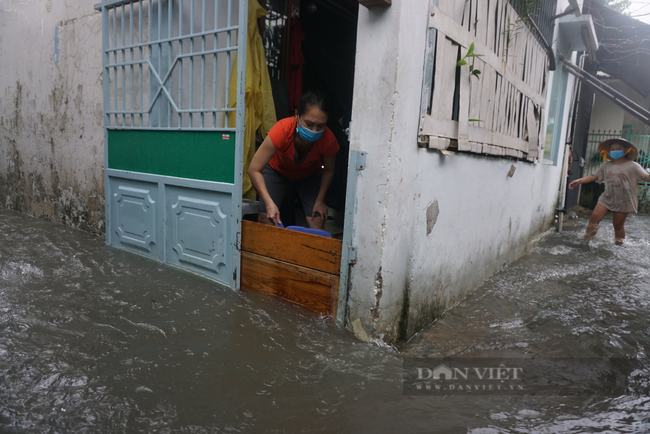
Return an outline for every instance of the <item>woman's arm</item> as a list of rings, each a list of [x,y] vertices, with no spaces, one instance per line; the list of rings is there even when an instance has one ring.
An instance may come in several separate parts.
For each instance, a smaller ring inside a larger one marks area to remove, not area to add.
[[[270,196],[266,187],[262,171],[276,152],[276,150],[269,136],[267,136],[255,154],[250,164],[248,171],[249,176],[253,185],[261,199],[265,204],[268,218],[277,224],[281,223],[279,209]]]
[[[596,181],[599,178],[595,175],[590,175],[585,177],[577,179],[573,181],[569,184],[569,189],[572,189],[576,187],[576,186],[580,184],[584,184]]]
[[[325,204],[325,197],[328,189],[333,179],[335,171],[335,161],[336,157],[325,158],[323,161],[324,170],[321,176],[321,180],[319,192],[315,202],[311,218],[314,219],[317,212],[325,219],[327,218],[327,207]]]

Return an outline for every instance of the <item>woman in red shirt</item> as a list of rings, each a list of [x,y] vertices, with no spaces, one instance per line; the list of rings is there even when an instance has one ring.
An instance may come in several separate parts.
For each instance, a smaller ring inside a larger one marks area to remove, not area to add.
[[[302,202],[309,228],[323,229],[327,218],[327,207],[325,203],[325,196],[334,176],[335,166],[335,156],[339,149],[339,145],[332,131],[326,126],[328,117],[323,96],[316,93],[308,92],[302,96],[296,109],[295,116],[278,121],[272,128],[256,153],[249,167],[248,173],[260,198],[259,207],[259,222],[276,225],[281,223],[279,207],[289,188],[295,187]]]

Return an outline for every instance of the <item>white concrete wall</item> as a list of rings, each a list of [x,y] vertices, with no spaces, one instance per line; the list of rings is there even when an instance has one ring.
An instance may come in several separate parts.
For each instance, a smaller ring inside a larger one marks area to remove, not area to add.
[[[508,159],[459,153],[446,157],[437,151],[417,148],[417,136],[429,2],[418,0],[394,0],[391,7],[379,10],[360,9],[353,109],[352,149],[368,152],[366,167],[359,175],[352,245],[357,246],[357,263],[351,268],[348,324],[359,319],[369,336],[389,341],[408,338],[457,303],[501,267],[522,255],[530,238],[552,225],[561,174],[560,166],[513,161]],[[427,236],[427,209],[435,203],[439,211],[433,231]],[[512,164],[517,171],[511,179],[506,176]],[[568,118],[571,98],[567,98],[564,113]],[[567,94],[571,95],[574,80],[570,80]]]
[[[596,91],[590,126],[590,130],[611,130],[620,131],[623,125],[633,125],[633,131],[637,134],[646,134],[650,133],[650,127],[615,104],[598,92]],[[650,98],[645,98],[620,80],[616,79],[604,80],[605,83],[617,90],[638,104],[646,108],[650,106]]]
[[[102,232],[104,224],[103,186],[103,162],[101,28],[100,14],[93,11],[93,2],[82,0],[21,1],[0,0],[0,51],[2,55],[0,68],[0,206],[65,223],[94,232]]]
[[[625,111],[599,92],[595,92],[594,107],[593,105],[590,126],[590,132],[594,130],[607,131],[620,131],[624,123]],[[623,83],[617,80],[616,82],[610,81],[606,81],[607,84],[613,87],[617,90],[622,91]]]

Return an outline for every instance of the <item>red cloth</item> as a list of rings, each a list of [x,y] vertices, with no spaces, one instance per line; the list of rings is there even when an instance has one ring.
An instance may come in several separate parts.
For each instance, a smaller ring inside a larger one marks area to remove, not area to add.
[[[334,135],[329,128],[326,128],[322,137],[314,143],[311,150],[304,160],[300,165],[295,165],[295,159],[294,136],[296,128],[296,116],[280,120],[272,127],[268,134],[276,150],[276,152],[269,162],[271,167],[287,179],[294,180],[302,179],[320,170],[322,166],[322,159],[334,157],[339,149],[339,145]]]
[[[302,93],[302,70],[305,63],[302,53],[302,48],[301,44],[305,36],[300,25],[299,17],[295,16],[291,22],[291,39],[289,43],[289,67],[287,76],[289,87],[289,102],[290,110],[294,110],[298,104]]]

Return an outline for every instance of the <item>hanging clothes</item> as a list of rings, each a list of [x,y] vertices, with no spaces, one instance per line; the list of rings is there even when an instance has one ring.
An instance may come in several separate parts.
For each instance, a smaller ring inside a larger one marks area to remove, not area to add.
[[[304,40],[305,36],[301,27],[299,17],[293,16],[291,23],[291,38],[289,44],[289,66],[287,78],[289,85],[289,98],[290,110],[293,112],[299,101],[302,94],[302,73],[305,62],[302,52],[302,40]]]
[[[268,14],[256,0],[249,0],[248,20],[245,97],[245,127],[243,161],[243,198],[255,200],[256,194],[247,172],[256,150],[255,143],[255,136],[258,128],[263,138],[277,121],[263,43],[257,24],[257,19]],[[237,60],[233,67],[230,85],[230,99],[232,108],[236,107],[237,81]]]

